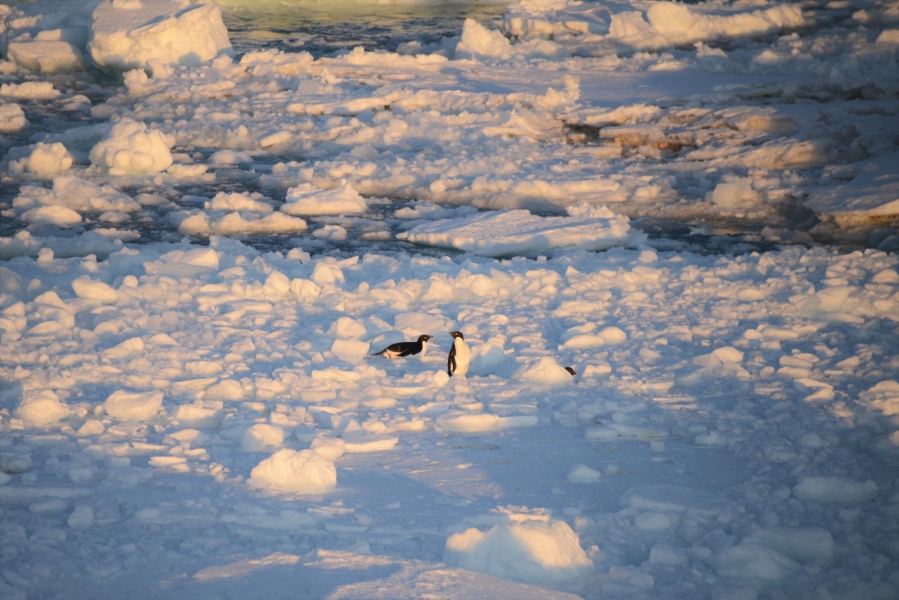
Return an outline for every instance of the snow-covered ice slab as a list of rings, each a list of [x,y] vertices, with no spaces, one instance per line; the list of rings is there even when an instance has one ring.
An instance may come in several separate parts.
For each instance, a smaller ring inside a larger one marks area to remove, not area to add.
[[[458,219],[441,220],[423,224],[397,235],[398,239],[418,244],[457,249],[484,256],[495,257],[518,255],[531,255],[558,250],[576,249],[594,251],[604,250],[617,246],[632,246],[643,242],[647,238],[644,234],[631,228],[627,217],[615,214],[606,207],[579,207],[569,207],[567,217],[544,217],[536,216],[525,210],[500,211],[480,214]]]
[[[858,175],[848,183],[813,193],[805,202],[805,206],[816,213],[846,219],[876,217],[890,217],[899,215],[899,151],[879,156],[867,163]]]
[[[221,16],[221,9],[215,4],[206,2],[194,4],[186,1],[168,0],[103,0],[93,13],[88,50],[98,66],[122,70],[145,67],[154,59],[164,64],[193,66],[231,52],[231,44]]]

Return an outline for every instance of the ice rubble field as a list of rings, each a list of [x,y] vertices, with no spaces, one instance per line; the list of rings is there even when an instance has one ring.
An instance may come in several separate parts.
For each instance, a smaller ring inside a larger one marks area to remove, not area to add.
[[[459,36],[434,45],[406,44],[395,54],[357,50],[315,59],[309,53],[248,52],[235,61],[218,7],[162,0],[108,0],[0,6],[0,137],[4,236],[0,249],[0,598],[615,598],[896,598],[899,594],[899,262],[896,252],[899,5],[855,0],[801,5],[523,2],[510,5],[499,32],[469,20]],[[739,219],[768,224],[754,240],[858,240],[869,248],[851,252],[799,245],[763,252],[705,257],[654,243],[629,219],[644,216]],[[453,330],[462,330],[474,356],[468,377],[448,377],[444,368]],[[424,332],[435,336],[423,358],[389,361],[370,353]],[[373,243],[406,240],[388,250],[315,253],[348,240]],[[263,252],[251,246],[253,234],[283,235],[283,252]],[[124,85],[103,89],[84,68],[119,73]],[[137,244],[148,229],[168,231],[170,241]],[[452,255],[416,253],[414,243],[454,250]]]

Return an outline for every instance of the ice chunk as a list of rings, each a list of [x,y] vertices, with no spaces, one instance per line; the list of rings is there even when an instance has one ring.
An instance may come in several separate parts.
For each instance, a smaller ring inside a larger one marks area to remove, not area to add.
[[[253,163],[254,159],[248,153],[232,150],[225,149],[214,152],[209,158],[209,162],[213,164],[224,164],[235,165]]]
[[[178,226],[179,233],[186,235],[209,236],[213,235],[228,236],[246,234],[276,234],[296,232],[306,230],[308,226],[304,220],[279,213],[274,213],[261,216],[257,213],[250,213],[230,212],[226,214],[210,212],[202,212],[183,219]]]
[[[350,317],[343,316],[333,322],[328,331],[329,335],[342,339],[360,339],[366,335],[367,331],[364,325],[360,322]]]
[[[579,545],[578,537],[564,521],[533,521],[497,525],[486,532],[473,528],[454,534],[447,539],[443,560],[448,566],[456,566],[526,583],[554,584],[589,575],[593,572],[593,564]]]
[[[336,357],[351,364],[357,364],[363,360],[368,353],[370,346],[368,342],[352,339],[337,339],[332,343],[331,351]]]
[[[65,41],[29,41],[10,43],[8,47],[8,56],[19,66],[39,73],[51,73],[78,70],[83,67],[83,57],[81,51],[74,45]]]
[[[115,418],[130,421],[143,421],[155,417],[162,405],[164,395],[162,391],[140,392],[128,392],[121,389],[110,394],[104,404],[107,414]]]
[[[100,66],[122,71],[150,66],[150,61],[155,60],[160,64],[196,66],[217,56],[231,53],[231,45],[221,17],[221,9],[214,2],[193,4],[168,0],[142,0],[138,2],[123,2],[119,0],[102,0],[93,12],[88,49],[95,62]]]
[[[61,92],[53,88],[52,82],[42,82],[28,81],[18,84],[13,83],[0,85],[0,97],[14,98],[20,100],[51,100],[60,96]]]
[[[20,106],[14,103],[9,103],[5,104],[0,104],[0,134],[10,134],[15,133],[23,129],[29,125],[24,113]]]
[[[509,59],[512,54],[512,44],[500,31],[490,31],[473,19],[469,18],[464,21],[462,36],[456,47],[456,57],[490,57],[502,59]]]
[[[55,422],[68,416],[70,410],[61,403],[56,393],[48,389],[24,391],[19,405],[14,412],[14,416],[35,426],[41,426]]]
[[[601,477],[601,473],[600,472],[582,464],[574,464],[569,470],[567,476],[568,480],[575,483],[590,483],[598,481]]]
[[[160,261],[213,269],[219,269],[219,261],[217,252],[211,248],[195,248],[190,250],[176,250],[165,254],[160,257]]]
[[[333,461],[341,457],[346,451],[346,442],[342,439],[338,438],[324,437],[319,436],[313,439],[311,443],[310,449],[329,461]]]
[[[107,168],[112,175],[161,172],[173,164],[173,160],[170,149],[174,144],[174,138],[154,129],[148,129],[147,125],[125,117],[113,126],[108,136],[91,150],[89,157],[92,164]]]
[[[279,208],[283,213],[295,216],[320,215],[335,215],[365,212],[368,208],[367,203],[348,182],[341,187],[330,190],[322,190],[310,184],[305,183],[288,190],[285,203]]]
[[[597,334],[588,334],[574,335],[565,340],[561,347],[567,349],[582,349],[598,347],[608,345],[620,344],[627,340],[627,336],[625,332],[619,328],[614,326],[605,328]]]
[[[752,180],[748,178],[733,178],[717,185],[714,190],[707,195],[706,200],[726,209],[736,209],[748,204],[754,204],[759,202],[762,198],[760,194],[752,188]]]
[[[38,185],[23,185],[20,189],[20,194],[13,200],[13,208],[19,212],[46,206],[58,206],[82,213],[101,213],[109,211],[132,213],[141,210],[140,204],[124,194],[108,186],[100,186],[73,176],[59,176],[53,179],[52,189],[48,190]]]
[[[874,158],[862,167],[861,172],[853,179],[845,184],[812,192],[804,203],[807,208],[819,214],[834,216],[841,220],[857,218],[886,217],[899,215],[899,174],[894,167],[899,161],[899,152],[892,152]]]
[[[311,450],[297,451],[289,449],[282,449],[260,463],[251,471],[251,480],[257,487],[283,491],[310,494],[321,494],[329,491],[336,487],[337,478],[334,464]]]
[[[365,453],[385,451],[394,448],[398,442],[398,438],[393,436],[373,435],[368,435],[361,437],[346,440],[346,453]]]
[[[41,142],[35,145],[29,156],[19,160],[10,161],[10,172],[15,173],[30,172],[42,177],[50,177],[70,168],[73,162],[73,158],[62,143],[45,144]]]
[[[249,195],[237,193],[218,192],[211,201],[206,203],[205,208],[220,211],[239,211],[261,213],[268,213],[273,211],[272,205],[261,200],[265,197],[258,193],[253,193]]]
[[[868,480],[863,483],[836,476],[809,476],[802,479],[793,489],[793,495],[802,500],[812,501],[822,503],[868,503],[877,496],[878,490],[877,484],[872,480]]]
[[[635,516],[634,523],[638,532],[646,534],[657,534],[667,531],[672,525],[671,521],[665,514],[652,511],[643,512]]]
[[[72,285],[74,293],[80,298],[92,300],[105,304],[115,304],[118,300],[118,293],[111,286],[101,281],[95,280],[85,277],[73,280]]]
[[[787,556],[764,546],[753,544],[741,544],[725,549],[715,557],[714,562],[718,576],[724,578],[743,578],[753,580],[763,587],[770,587],[778,584],[801,568],[799,564]]]
[[[224,417],[224,411],[213,408],[209,408],[198,405],[182,405],[175,408],[171,415],[179,424],[189,426],[214,428],[220,425]]]
[[[230,379],[224,379],[206,389],[205,398],[213,400],[236,401],[244,399],[245,396],[243,388],[240,382]]]
[[[834,542],[830,532],[821,528],[791,528],[776,527],[759,530],[753,533],[742,540],[740,544],[754,544],[761,545],[781,553],[800,563],[805,563],[815,561],[828,562],[834,559]]]
[[[448,411],[442,415],[437,419],[437,423],[441,428],[451,431],[469,432],[488,431],[497,427],[500,417],[494,414],[464,411]]]
[[[82,222],[82,218],[79,213],[67,207],[66,206],[42,206],[28,210],[19,215],[20,219],[28,223],[35,224],[44,224],[53,225],[63,228],[78,224]]]
[[[284,431],[278,426],[261,423],[257,423],[248,429],[244,434],[241,440],[241,444],[244,450],[249,451],[272,451],[281,445],[284,440]]]
[[[868,390],[859,394],[860,401],[872,409],[882,411],[884,416],[899,415],[899,382],[892,380],[887,380],[878,383]]]
[[[684,513],[689,511],[710,516],[719,514],[733,506],[732,502],[723,496],[710,492],[680,486],[668,485],[641,485],[630,489],[619,499],[619,505],[623,508],[629,507],[644,511],[653,511],[669,513]]]
[[[67,520],[68,526],[73,529],[86,529],[91,527],[94,522],[94,513],[92,507],[85,505],[78,505],[69,516]]]
[[[535,363],[526,364],[522,367],[514,374],[513,378],[531,382],[552,385],[567,385],[573,383],[574,379],[569,372],[551,357],[543,357]]]
[[[502,211],[481,213],[468,217],[424,223],[397,235],[398,239],[420,244],[458,249],[480,255],[495,257],[518,255],[532,255],[556,250],[575,249],[598,251],[617,246],[629,246],[643,241],[645,237],[642,233],[632,230],[627,217],[618,215],[604,207],[579,208],[571,207],[567,217],[544,217],[536,216],[525,210]]]
[[[655,564],[678,566],[685,566],[689,564],[689,557],[686,549],[674,546],[659,544],[651,546],[649,557],[649,562]]]

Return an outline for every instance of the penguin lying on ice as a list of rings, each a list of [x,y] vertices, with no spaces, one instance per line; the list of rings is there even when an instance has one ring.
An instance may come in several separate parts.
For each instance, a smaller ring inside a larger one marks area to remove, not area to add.
[[[420,335],[417,341],[413,342],[400,342],[392,344],[383,350],[372,354],[372,356],[379,355],[383,355],[390,359],[401,357],[405,357],[418,354],[423,358],[426,352],[428,339],[429,341],[434,336],[426,335]]]
[[[462,333],[458,331],[454,331],[449,334],[455,339],[449,353],[447,363],[447,367],[449,376],[458,375],[465,375],[469,369],[471,355]]]

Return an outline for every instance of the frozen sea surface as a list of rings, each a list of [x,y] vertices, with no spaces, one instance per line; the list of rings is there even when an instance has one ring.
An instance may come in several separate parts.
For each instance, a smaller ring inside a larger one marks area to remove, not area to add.
[[[0,531],[0,596],[5,600],[152,598],[640,598],[674,600],[890,599],[899,596],[899,266],[896,206],[899,17],[894,3],[872,0],[803,4],[531,1],[498,6],[333,5],[234,3],[223,6],[147,0],[68,1],[0,5]],[[466,376],[447,372],[452,332],[461,332],[472,354]],[[434,336],[413,356],[392,361],[377,352],[423,335]]]

